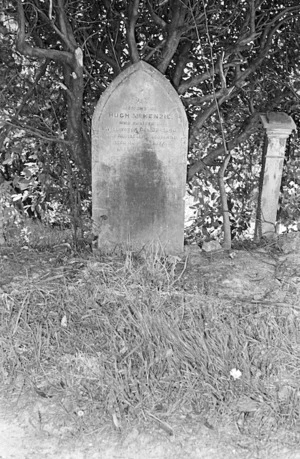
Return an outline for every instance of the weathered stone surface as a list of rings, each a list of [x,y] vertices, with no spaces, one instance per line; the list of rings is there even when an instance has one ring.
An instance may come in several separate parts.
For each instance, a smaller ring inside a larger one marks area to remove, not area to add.
[[[276,230],[276,220],[279,196],[285,152],[286,140],[296,126],[292,118],[284,113],[271,112],[261,116],[261,120],[263,125],[266,130],[267,138],[267,148],[265,160],[263,183],[261,197],[261,215],[258,215],[258,219],[261,223],[262,235],[269,237],[275,236]]]
[[[124,243],[140,247],[153,243],[161,245],[168,253],[183,252],[184,210],[188,125],[185,111],[176,92],[164,76],[151,66],[141,61],[122,72],[105,92],[98,103],[93,117],[92,132],[92,180],[94,233],[98,235],[98,247],[104,247]]]
[[[214,240],[211,241],[205,242],[204,242],[202,246],[202,250],[205,252],[212,252],[220,250],[222,250],[222,247],[218,241]]]
[[[269,136],[274,135],[275,137],[279,137],[283,136],[285,138],[289,136],[292,130],[296,129],[296,126],[293,120],[290,116],[283,112],[271,112],[261,115],[261,119],[262,123],[266,130]]]

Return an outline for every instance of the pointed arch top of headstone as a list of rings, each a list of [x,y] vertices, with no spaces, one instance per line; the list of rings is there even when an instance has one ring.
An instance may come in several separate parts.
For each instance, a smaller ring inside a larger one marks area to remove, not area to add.
[[[142,75],[144,74],[144,81],[145,85],[149,79],[154,84],[161,87],[162,90],[172,98],[173,103],[176,104],[177,108],[180,112],[183,120],[187,121],[185,110],[177,92],[166,77],[153,66],[142,60],[124,69],[111,83],[102,95],[99,100],[96,107],[93,118],[96,118],[103,108],[109,98],[116,90],[120,85],[122,86],[136,74],[138,74],[139,81],[143,79]]]

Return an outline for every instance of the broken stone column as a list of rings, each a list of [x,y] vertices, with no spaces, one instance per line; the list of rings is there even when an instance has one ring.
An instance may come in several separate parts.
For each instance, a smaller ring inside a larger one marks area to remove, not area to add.
[[[260,196],[260,202],[258,203],[257,218],[257,224],[260,230],[255,232],[261,236],[272,237],[276,231],[276,221],[281,181],[284,161],[286,142],[287,139],[296,126],[292,118],[286,114],[281,112],[271,112],[260,116],[261,120],[266,132],[266,137],[265,156],[263,159],[263,166],[262,171],[263,177],[261,177],[262,185]]]

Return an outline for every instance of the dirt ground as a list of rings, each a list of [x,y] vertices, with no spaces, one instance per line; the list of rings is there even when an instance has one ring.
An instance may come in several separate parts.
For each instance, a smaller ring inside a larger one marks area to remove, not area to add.
[[[200,417],[177,416],[172,422],[172,436],[154,422],[142,427],[138,426],[122,433],[112,433],[111,426],[97,431],[75,435],[67,431],[47,428],[47,423],[41,422],[42,415],[48,408],[49,401],[35,399],[23,397],[0,398],[0,459],[32,459],[36,458],[63,459],[167,459],[186,458],[190,459],[273,458],[300,458],[300,432],[294,432],[294,442],[286,440],[285,433],[277,434],[275,439],[250,438],[240,432],[237,424],[232,422],[224,425],[209,424]],[[248,250],[234,250],[227,252],[205,253],[197,247],[190,247],[175,267],[179,285],[189,294],[196,291],[241,303],[245,301],[263,304],[267,307],[269,303],[300,310],[300,304],[295,304],[295,294],[300,293],[300,237],[297,233],[276,242],[276,247],[269,246]],[[75,276],[86,261],[81,257],[70,253],[68,247],[59,247],[55,250],[42,252],[26,249],[15,250],[9,247],[1,247],[0,252],[0,294],[7,294],[29,279],[69,277]]]
[[[18,411],[18,404],[3,402],[0,405],[0,459],[7,459],[149,459],[242,459],[255,458],[259,459],[272,458],[278,459],[287,458],[295,459],[300,458],[300,449],[290,445],[284,447],[281,439],[266,440],[249,438],[239,432],[237,426],[231,425],[214,427],[206,425],[201,419],[177,419],[172,436],[152,426],[146,429],[137,427],[121,434],[108,432],[104,430],[87,435],[81,434],[76,438],[63,434],[50,434],[42,428],[38,428],[31,417],[31,410],[25,411]]]
[[[236,458],[243,457],[244,449],[235,447],[225,440],[222,432],[212,432],[199,423],[198,428],[187,426],[179,429],[176,435],[169,437],[158,432],[143,432],[138,429],[134,429],[121,437],[108,435],[105,432],[75,439],[62,438],[55,436],[47,436],[43,431],[39,431],[31,427],[26,427],[18,420],[18,416],[12,414],[11,407],[5,409],[2,404],[1,410],[0,431],[0,457],[4,459],[65,458],[83,459],[93,458],[98,459],[130,458],[134,459],[155,458]]]

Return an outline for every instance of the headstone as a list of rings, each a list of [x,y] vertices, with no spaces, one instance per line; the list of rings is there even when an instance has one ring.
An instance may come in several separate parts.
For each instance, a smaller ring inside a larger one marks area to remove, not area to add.
[[[276,233],[276,221],[279,197],[285,152],[286,142],[287,139],[296,126],[292,118],[285,113],[279,112],[271,112],[261,116],[262,123],[266,131],[267,141],[264,164],[262,189],[260,198],[261,202],[257,214],[257,225],[261,226],[260,230],[262,236],[271,237]]]
[[[176,91],[163,75],[147,63],[140,61],[123,71],[111,84],[101,97],[96,107],[92,124],[92,190],[94,233],[98,236],[98,248],[111,248],[121,243],[140,248],[155,243],[169,254],[183,252],[184,222],[184,203],[186,176],[188,125],[185,111]]]

